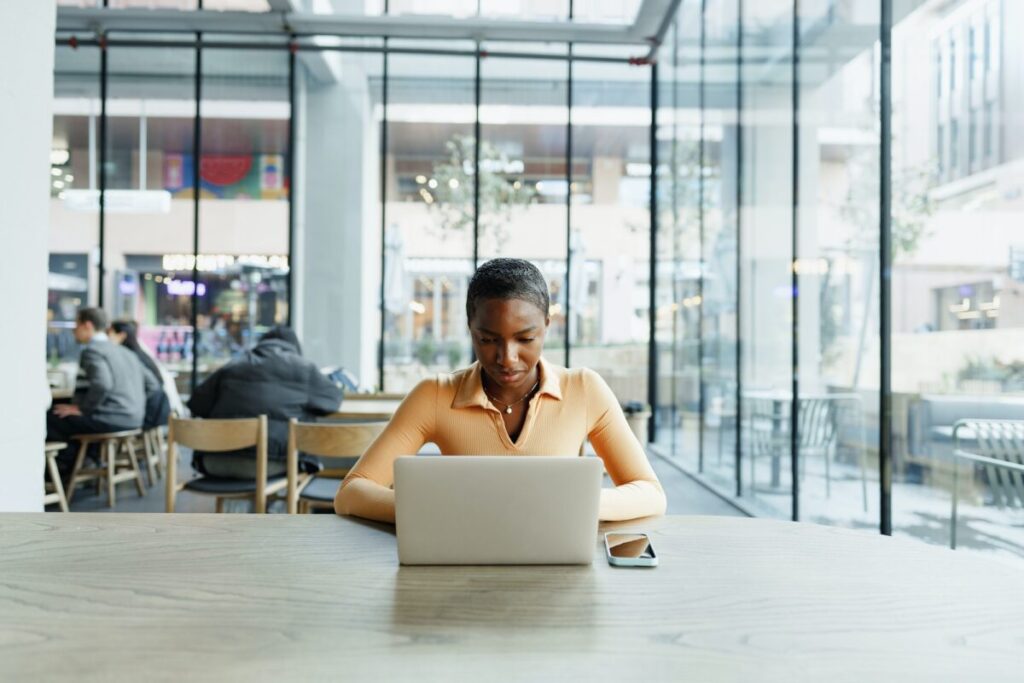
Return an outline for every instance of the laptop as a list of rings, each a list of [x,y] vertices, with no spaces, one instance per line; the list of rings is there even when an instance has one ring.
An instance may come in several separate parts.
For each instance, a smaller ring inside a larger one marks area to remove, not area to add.
[[[572,456],[424,456],[399,458],[395,463],[394,479],[399,563],[406,565],[591,564],[597,547],[598,513],[603,466],[599,458]]]

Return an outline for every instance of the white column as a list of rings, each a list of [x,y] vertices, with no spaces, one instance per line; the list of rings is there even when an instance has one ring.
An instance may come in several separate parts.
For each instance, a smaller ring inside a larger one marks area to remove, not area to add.
[[[14,245],[0,268],[0,290],[9,293],[5,300],[3,347],[5,361],[0,407],[0,511],[42,511],[45,427],[45,410],[48,404],[45,350],[49,212],[49,155],[52,139],[52,122],[55,10],[55,0],[7,0],[0,4],[0,25],[10,27],[0,45],[0,63],[6,65],[0,73],[0,130],[5,130],[4,163],[0,168],[0,237],[5,244]]]
[[[362,385],[377,385],[376,351],[379,334],[379,292],[381,251],[379,190],[379,127],[374,117],[368,79],[357,58],[337,56],[339,63],[314,75],[303,65],[296,74],[300,80],[296,137],[296,165],[299,175],[294,191],[297,204],[293,283],[295,290],[293,319],[306,355],[320,365],[342,365],[357,375]]]

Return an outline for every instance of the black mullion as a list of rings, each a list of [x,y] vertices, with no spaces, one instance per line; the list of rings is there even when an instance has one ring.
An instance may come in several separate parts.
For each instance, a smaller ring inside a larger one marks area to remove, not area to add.
[[[481,54],[480,43],[477,44],[475,67],[474,96],[475,115],[474,120],[474,206],[473,233],[473,270],[475,271],[479,264],[479,243],[480,179],[480,157],[481,135],[480,115],[481,97]]]
[[[293,323],[293,314],[295,298],[294,293],[293,280],[295,245],[295,205],[294,196],[296,185],[295,152],[295,130],[297,94],[296,89],[296,50],[293,43],[289,49],[288,68],[289,100],[290,112],[288,128],[288,150],[286,159],[287,171],[286,177],[289,178],[288,205],[288,254],[289,266],[287,275],[288,303],[287,323],[290,327]]]
[[[568,43],[567,48],[569,56],[567,79],[566,170],[565,174],[567,191],[566,200],[566,261],[565,294],[564,363],[566,368],[570,367],[571,331],[572,309],[571,303],[572,235],[571,216],[572,216],[573,148],[572,141],[573,137],[572,118],[573,98],[572,94],[573,80],[572,43]],[[570,0],[570,21],[572,18],[572,4]],[[576,267],[583,267],[582,263]]]
[[[385,36],[382,69],[382,111],[380,157],[380,178],[381,216],[380,232],[381,236],[380,282],[379,297],[380,323],[378,349],[378,385],[381,392],[385,391],[385,345],[386,323],[385,291],[386,269],[386,198],[387,184],[388,112],[389,62],[387,50],[388,40]],[[385,3],[385,14],[387,11],[387,3]]]
[[[743,413],[742,390],[742,343],[741,339],[742,321],[741,291],[742,277],[742,223],[743,175],[742,171],[743,151],[743,129],[742,122],[743,100],[743,76],[742,63],[743,41],[743,0],[737,0],[737,37],[736,60],[737,79],[736,96],[736,113],[735,210],[736,253],[735,280],[736,293],[735,332],[735,410],[736,414],[734,451],[736,496],[742,498],[742,429]]]
[[[191,323],[193,331],[192,344],[192,368],[190,382],[190,393],[194,394],[198,384],[199,346],[198,312],[199,268],[198,264],[199,246],[200,159],[201,155],[201,114],[202,80],[202,59],[201,34],[196,34],[194,83],[195,113],[193,124],[193,163],[192,167],[193,213],[193,261],[192,278],[194,285],[191,301]]]
[[[658,101],[658,66],[656,62],[651,65],[651,123],[649,132],[650,180],[650,210],[649,269],[649,334],[648,351],[649,355],[648,370],[648,402],[651,412],[648,422],[648,443],[654,443],[656,436],[656,418],[658,406],[657,398],[658,356],[656,330],[657,234],[658,223],[657,218],[657,141],[656,137]]]
[[[798,253],[799,203],[799,90],[798,86],[799,54],[799,0],[793,0],[792,49],[792,70],[791,77],[792,117],[791,142],[792,166],[791,265],[791,312],[792,318],[791,341],[791,386],[790,439],[792,491],[792,507],[791,520],[799,521],[799,479],[798,475],[799,441],[798,427],[799,417],[799,314],[799,274],[797,266]]]
[[[880,534],[892,535],[891,487],[892,473],[891,338],[891,279],[892,257],[891,224],[891,51],[893,13],[892,0],[881,0],[880,55],[880,284],[880,403],[879,457],[880,475]]]
[[[705,203],[705,160],[706,150],[705,137],[706,71],[706,0],[701,0],[699,76],[698,98],[699,116],[698,167],[698,226],[699,260],[700,270],[698,278],[698,297],[700,302],[698,308],[697,358],[698,368],[698,471],[703,473],[705,444],[704,416],[706,411],[704,375],[704,310],[705,224],[706,220]]]
[[[106,247],[105,238],[106,198],[107,172],[107,125],[108,121],[107,110],[108,81],[109,77],[107,44],[105,36],[101,36],[99,40],[100,56],[100,107],[98,163],[99,167],[98,226],[98,288],[97,303],[101,309],[104,305]]]
[[[679,204],[678,179],[679,123],[676,115],[679,110],[678,95],[679,52],[678,21],[672,29],[672,56],[673,76],[671,94],[673,117],[669,164],[671,183],[670,199],[672,222],[672,252],[673,272],[670,290],[674,305],[679,303],[677,297],[676,266],[679,260]],[[671,368],[670,378],[671,396],[670,423],[673,427],[671,431],[671,454],[677,456],[677,432],[675,428],[679,411],[677,378],[679,369],[680,347],[679,339],[680,321],[686,312],[672,310],[672,342],[670,346]]]

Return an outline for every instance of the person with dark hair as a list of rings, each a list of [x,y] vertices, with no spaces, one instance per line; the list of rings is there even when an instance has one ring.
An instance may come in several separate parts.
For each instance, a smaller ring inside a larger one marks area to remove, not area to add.
[[[425,443],[434,442],[444,455],[573,455],[581,452],[582,444],[589,438],[615,486],[601,491],[600,519],[623,520],[665,513],[666,497],[642,447],[629,428],[619,404],[604,380],[592,369],[565,369],[546,362],[541,355],[549,322],[549,296],[545,278],[533,264],[521,259],[498,258],[482,264],[470,280],[466,304],[468,324],[477,361],[467,369],[421,381],[406,397],[387,426],[344,479],[335,499],[336,513],[394,523],[395,511],[393,484],[394,461],[401,456],[416,454]]]
[[[264,415],[268,416],[268,477],[284,474],[289,419],[311,420],[338,410],[342,399],[342,391],[323,375],[314,363],[302,357],[298,337],[290,327],[278,326],[267,331],[256,345],[217,370],[198,386],[188,402],[193,416],[205,418],[246,418]],[[242,479],[252,479],[255,475],[255,448],[224,453],[194,452],[192,465],[196,470],[207,476]],[[316,462],[305,461],[306,470],[317,468]]]
[[[137,323],[129,320],[120,320],[112,322],[108,330],[108,338],[114,343],[126,348],[134,353],[148,373],[152,376],[156,383],[156,388],[147,394],[143,424],[143,429],[150,429],[159,426],[166,425],[170,414],[170,403],[168,397],[163,388],[163,376],[157,362],[142,346],[137,337]]]
[[[74,435],[111,432],[140,428],[143,423],[147,394],[159,389],[159,384],[145,369],[134,353],[110,341],[105,333],[107,318],[100,308],[83,308],[78,311],[74,331],[75,340],[84,346],[79,361],[80,372],[88,386],[75,404],[57,404],[47,415],[47,440],[69,442]],[[69,445],[57,458],[59,469],[66,476],[74,465],[75,449]]]

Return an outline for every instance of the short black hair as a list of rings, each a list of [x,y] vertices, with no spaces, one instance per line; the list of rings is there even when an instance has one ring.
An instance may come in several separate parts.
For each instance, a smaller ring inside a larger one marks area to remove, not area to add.
[[[91,323],[97,332],[105,332],[107,328],[107,317],[105,313],[102,309],[95,307],[85,307],[78,310],[76,319],[79,323],[83,323],[87,322]]]
[[[486,262],[477,269],[470,280],[467,293],[466,308],[468,321],[473,319],[478,301],[484,299],[520,299],[538,306],[546,320],[549,316],[550,300],[546,279],[535,265],[523,259],[509,258],[496,258]]]

